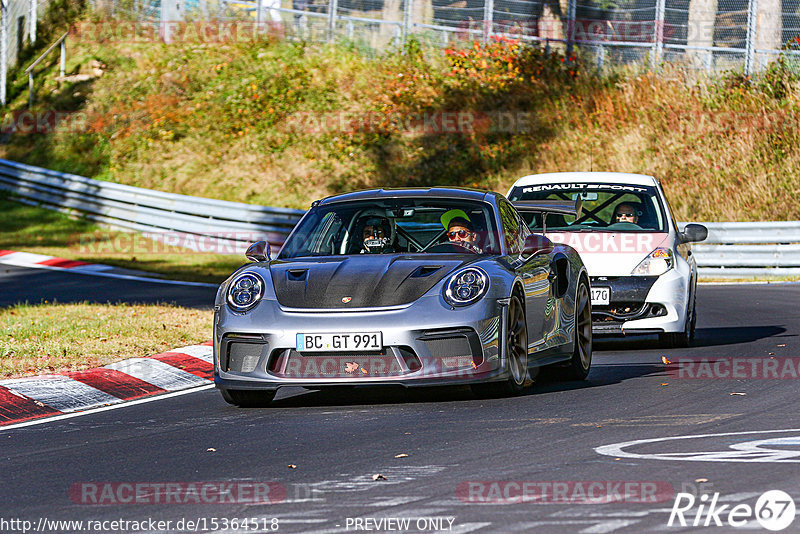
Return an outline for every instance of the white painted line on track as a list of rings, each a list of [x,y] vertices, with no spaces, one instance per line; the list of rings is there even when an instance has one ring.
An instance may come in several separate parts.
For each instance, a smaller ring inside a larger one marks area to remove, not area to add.
[[[73,267],[68,270],[75,272],[93,272],[93,273],[106,271],[114,269],[114,267],[109,265],[99,264],[88,264],[90,265],[85,265]]]
[[[781,429],[777,430],[743,431],[737,432],[690,435],[635,440],[596,447],[593,449],[599,454],[622,458],[650,459],[660,460],[683,461],[734,462],[753,462],[762,463],[769,462],[796,463],[800,462],[800,452],[789,450],[779,450],[743,448],[742,444],[736,445],[729,445],[732,451],[687,452],[689,453],[672,452],[643,454],[624,451],[628,447],[647,444],[696,439],[735,436],[742,436],[758,434],[799,433],[800,429]]]
[[[84,270],[79,270],[75,268],[66,269],[54,266],[31,264],[18,265],[12,262],[0,261],[0,264],[5,264],[27,268],[36,269],[40,269],[98,277],[102,277],[134,281],[148,282],[160,284],[187,286],[218,288],[219,284],[170,280],[123,274]]]
[[[208,384],[196,387],[189,389],[151,396],[144,398],[91,409],[85,411],[75,412],[18,423],[5,426],[0,426],[0,433],[20,428],[60,421],[73,418],[127,407],[166,399],[197,392],[213,388],[215,384]]]

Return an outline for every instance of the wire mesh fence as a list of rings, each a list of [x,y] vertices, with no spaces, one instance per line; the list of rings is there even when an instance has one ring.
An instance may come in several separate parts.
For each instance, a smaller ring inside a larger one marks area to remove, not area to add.
[[[800,0],[138,0],[141,16],[168,18],[210,17],[219,20],[248,20],[268,25],[290,38],[318,41],[345,39],[375,49],[401,45],[411,37],[433,44],[448,46],[458,42],[489,39],[493,36],[502,36],[559,48],[569,53],[578,50],[586,58],[591,58],[600,68],[621,64],[639,64],[652,68],[665,62],[685,68],[711,73],[737,69],[749,74],[763,69],[782,54],[794,66],[800,61]]]
[[[502,36],[582,55],[602,69],[616,65],[639,65],[654,69],[664,62],[700,72],[715,73],[737,69],[748,75],[759,71],[781,56],[786,64],[800,72],[800,0],[89,0],[92,8],[102,16],[154,25],[162,41],[178,40],[181,25],[193,21],[254,23],[254,27],[300,40],[328,42],[343,39],[372,51],[401,46],[412,37],[432,45],[450,46]],[[2,0],[0,27],[0,79],[8,66],[16,63],[18,51],[27,40],[35,39],[36,16],[41,17],[51,0]]]

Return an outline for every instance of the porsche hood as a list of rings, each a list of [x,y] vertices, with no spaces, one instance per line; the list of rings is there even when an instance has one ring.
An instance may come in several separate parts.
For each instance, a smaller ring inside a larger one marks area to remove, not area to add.
[[[411,303],[423,295],[449,274],[469,261],[451,256],[433,258],[422,260],[418,257],[386,255],[360,255],[334,258],[329,257],[287,262],[275,261],[270,266],[270,273],[278,302],[284,307],[306,309],[343,309],[396,306]]]

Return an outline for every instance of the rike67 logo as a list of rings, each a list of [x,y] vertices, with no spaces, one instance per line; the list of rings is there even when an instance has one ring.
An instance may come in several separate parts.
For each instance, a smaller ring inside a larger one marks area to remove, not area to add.
[[[685,527],[690,525],[694,527],[727,526],[735,528],[744,528],[753,529],[753,519],[763,528],[772,531],[781,531],[791,525],[795,517],[795,503],[791,496],[781,490],[770,490],[759,496],[754,506],[746,503],[730,504],[720,504],[720,494],[715,492],[711,498],[705,493],[698,498],[689,493],[677,493],[667,525]]]

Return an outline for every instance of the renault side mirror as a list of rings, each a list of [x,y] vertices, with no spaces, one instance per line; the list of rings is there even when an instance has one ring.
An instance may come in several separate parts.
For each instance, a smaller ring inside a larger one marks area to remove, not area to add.
[[[679,234],[679,240],[681,243],[698,242],[705,240],[708,235],[708,229],[704,226],[700,224],[687,224],[682,233]]]

